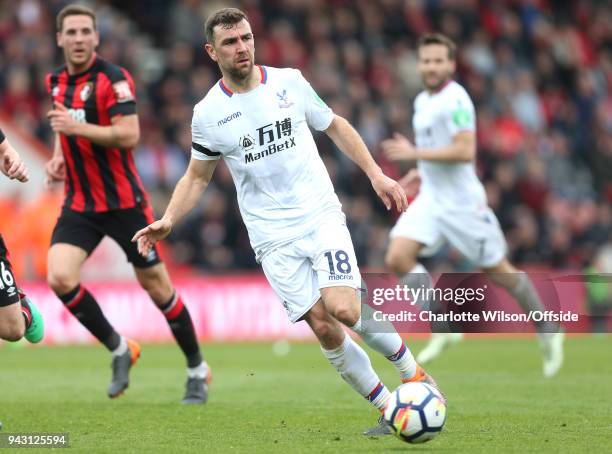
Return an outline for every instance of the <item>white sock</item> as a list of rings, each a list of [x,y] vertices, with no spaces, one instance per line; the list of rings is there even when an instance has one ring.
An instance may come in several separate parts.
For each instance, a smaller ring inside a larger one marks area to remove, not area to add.
[[[389,391],[382,383],[380,379],[373,369],[369,358],[364,350],[347,335],[346,336],[341,346],[333,350],[327,350],[321,347],[323,353],[329,361],[336,369],[344,380],[356,391],[365,398],[377,408],[383,410],[390,395]]]
[[[380,353],[393,363],[398,370],[402,379],[409,379],[413,377],[417,370],[417,364],[411,352],[406,346],[394,327],[390,322],[375,322],[369,321],[363,324],[361,316],[352,328],[357,334],[359,334],[367,345],[374,350]]]
[[[187,368],[187,372],[188,378],[195,378],[206,379],[208,374],[208,366],[207,364],[204,360],[200,365],[191,368]]]
[[[127,341],[122,335],[120,338],[120,342],[117,348],[111,352],[111,353],[113,357],[120,356],[124,354],[128,351],[128,346]]]

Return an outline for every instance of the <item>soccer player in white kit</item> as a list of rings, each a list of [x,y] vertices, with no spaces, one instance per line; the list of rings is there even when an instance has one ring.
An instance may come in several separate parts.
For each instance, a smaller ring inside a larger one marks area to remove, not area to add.
[[[254,64],[254,39],[246,14],[234,8],[225,8],[214,13],[206,22],[207,53],[219,66],[223,77],[194,108],[192,127],[192,156],[186,173],[178,183],[163,218],[135,234],[141,253],[146,254],[155,242],[167,236],[173,225],[191,209],[207,186],[219,159],[224,158],[235,183],[240,210],[248,231],[251,244],[270,284],[281,299],[291,322],[306,320],[320,342],[322,352],[349,385],[382,412],[390,393],[373,369],[366,352],[343,331],[342,323],[359,334],[370,347],[382,354],[397,367],[402,381],[424,381],[435,385],[430,376],[418,365],[397,332],[374,332],[367,322],[362,323],[359,294],[361,279],[351,239],[339,201],[308,126],[323,132],[369,176],[372,186],[389,210],[393,204],[402,212],[407,206],[406,194],[398,183],[384,175],[369,153],[361,138],[345,119],[335,115],[319,97],[298,70],[267,67]],[[367,434],[387,434],[390,429],[381,421]]]
[[[386,256],[386,264],[405,284],[416,286],[432,286],[431,279],[423,265],[418,262],[418,256],[432,255],[446,241],[490,276],[493,281],[507,290],[526,311],[543,309],[542,303],[526,273],[519,271],[507,260],[505,239],[495,215],[487,204],[485,191],[475,172],[476,138],[476,121],[473,103],[464,88],[452,79],[455,68],[456,46],[450,39],[440,34],[429,34],[422,37],[418,42],[419,71],[426,89],[417,96],[414,102],[413,128],[416,146],[399,133],[382,143],[383,151],[390,160],[418,160],[417,169],[413,169],[400,181],[409,196],[418,195],[390,232],[391,241]],[[543,372],[546,377],[555,376],[563,362],[563,334],[557,325],[542,323],[536,325],[543,355]],[[461,333],[433,333],[429,343],[416,359],[421,363],[426,363],[439,355],[445,348],[461,339]]]

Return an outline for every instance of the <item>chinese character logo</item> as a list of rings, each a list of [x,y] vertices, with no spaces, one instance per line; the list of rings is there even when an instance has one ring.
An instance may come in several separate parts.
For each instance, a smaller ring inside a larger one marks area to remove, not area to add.
[[[262,127],[257,129],[258,133],[259,141],[259,145],[263,146],[274,141],[283,137],[291,136],[292,130],[292,125],[291,118],[288,117],[283,120],[268,124]]]

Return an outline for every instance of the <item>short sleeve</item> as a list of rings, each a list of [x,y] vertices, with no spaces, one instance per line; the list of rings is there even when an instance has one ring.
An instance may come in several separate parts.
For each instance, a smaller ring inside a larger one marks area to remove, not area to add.
[[[302,75],[298,70],[298,82],[301,86],[303,91],[305,107],[305,114],[308,125],[314,129],[320,131],[326,130],[331,123],[334,117],[334,113],[318,95],[307,80]]]
[[[476,129],[475,107],[467,94],[463,92],[459,92],[453,96],[453,97],[448,104],[448,108],[444,111],[444,121],[451,137],[453,137],[460,132],[465,131],[469,131],[474,132]]]
[[[221,157],[221,153],[211,150],[210,144],[205,135],[205,125],[196,109],[194,111],[191,128],[192,132],[192,141],[191,154],[194,159],[201,160],[217,160]]]
[[[135,88],[133,80],[130,74],[125,69],[121,68],[117,73],[110,77],[110,87],[106,99],[106,108],[108,111],[111,118],[117,115],[131,115],[136,113],[136,107]]]

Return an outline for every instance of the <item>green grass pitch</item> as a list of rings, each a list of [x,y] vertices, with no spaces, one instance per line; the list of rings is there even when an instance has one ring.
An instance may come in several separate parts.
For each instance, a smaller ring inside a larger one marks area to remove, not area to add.
[[[185,376],[184,362],[177,347],[170,345],[144,345],[141,360],[132,372],[130,389],[118,400],[111,401],[104,395],[110,374],[109,355],[100,347],[0,348],[0,420],[4,424],[3,432],[68,432],[73,452],[318,452],[388,452],[411,451],[450,452],[609,452],[612,448],[612,339],[584,337],[566,339],[566,362],[559,376],[549,380],[542,379],[540,358],[535,338],[471,338],[456,346],[428,368],[449,398],[446,428],[437,439],[422,445],[406,445],[394,437],[365,438],[360,431],[376,422],[377,413],[345,384],[322,356],[316,344],[293,344],[288,356],[274,356],[271,344],[204,344],[204,352],[214,371],[209,403],[204,406],[180,406]],[[391,390],[399,384],[394,368],[377,354],[368,350],[376,369]],[[407,342],[417,352],[422,346],[422,341]]]

